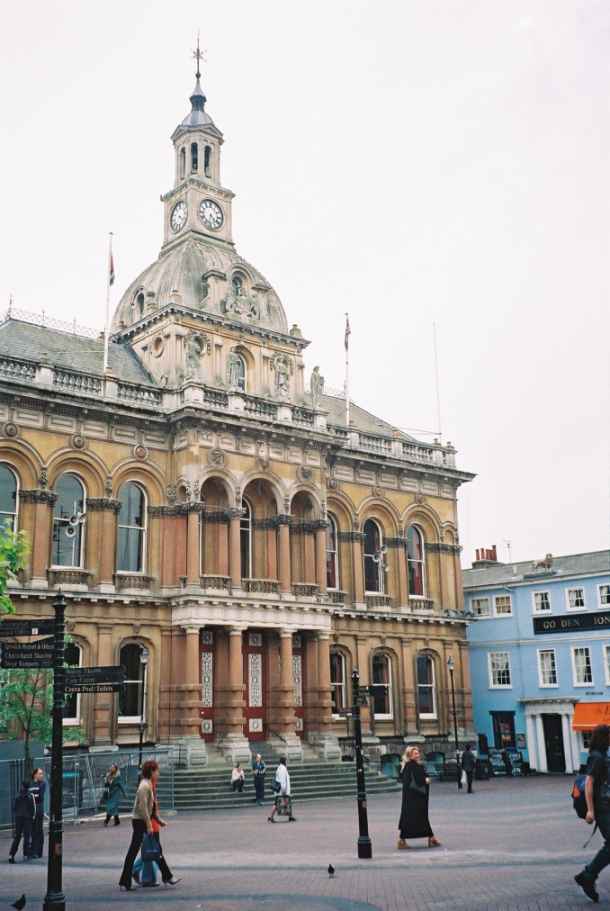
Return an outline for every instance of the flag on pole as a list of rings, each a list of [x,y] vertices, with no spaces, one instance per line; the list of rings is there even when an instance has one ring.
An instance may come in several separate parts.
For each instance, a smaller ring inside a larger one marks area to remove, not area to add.
[[[115,279],[115,272],[113,256],[112,249],[110,249],[109,258],[109,273],[108,280],[109,286],[113,286]]]
[[[349,345],[349,338],[351,331],[348,314],[346,312],[346,321],[344,341],[345,350],[348,351]]]

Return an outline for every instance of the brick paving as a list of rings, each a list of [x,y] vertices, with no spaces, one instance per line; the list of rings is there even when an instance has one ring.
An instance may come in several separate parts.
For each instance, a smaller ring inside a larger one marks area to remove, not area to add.
[[[375,797],[368,806],[374,858],[366,862],[356,859],[356,805],[347,799],[299,804],[295,794],[296,824],[266,822],[267,808],[200,814],[181,814],[171,818],[162,838],[166,856],[176,875],[184,878],[176,889],[159,888],[120,893],[117,884],[131,829],[127,820],[119,829],[103,829],[100,822],[66,826],[64,841],[64,884],[68,908],[78,911],[101,911],[110,907],[159,911],[366,911],[484,911],[551,911],[591,907],[591,903],[575,888],[572,878],[601,842],[598,834],[586,851],[581,846],[592,830],[574,816],[569,797],[569,778],[495,780],[478,783],[476,795],[459,794],[450,783],[433,784],[431,822],[444,847],[431,851],[418,841],[410,851],[396,851],[399,795]],[[25,891],[29,909],[41,909],[46,880],[46,867],[40,862],[0,866],[0,911]],[[601,905],[610,902],[610,872],[600,878]],[[8,836],[0,836],[0,855],[8,850]],[[329,861],[336,867],[336,877],[330,880],[326,871]]]

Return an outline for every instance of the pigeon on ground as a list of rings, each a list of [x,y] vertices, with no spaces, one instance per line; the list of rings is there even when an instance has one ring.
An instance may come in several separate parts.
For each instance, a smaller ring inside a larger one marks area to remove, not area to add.
[[[26,902],[26,897],[24,893],[22,896],[15,901],[11,906],[17,910],[15,911],[21,911],[25,908]]]
[[[333,878],[335,873],[335,869],[333,865],[329,863],[328,868],[328,872],[329,878]]]

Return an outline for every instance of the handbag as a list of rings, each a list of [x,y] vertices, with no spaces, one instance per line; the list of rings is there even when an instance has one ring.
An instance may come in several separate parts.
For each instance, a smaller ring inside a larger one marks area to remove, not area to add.
[[[153,835],[147,833],[144,837],[141,850],[141,857],[144,862],[151,861],[155,862],[159,860],[161,855],[161,850],[159,844]]]
[[[426,785],[418,785],[415,781],[412,775],[410,775],[407,787],[408,790],[413,792],[422,796],[426,796],[428,792]]]
[[[279,781],[275,778],[271,785],[273,793],[279,793],[281,789],[281,785]]]

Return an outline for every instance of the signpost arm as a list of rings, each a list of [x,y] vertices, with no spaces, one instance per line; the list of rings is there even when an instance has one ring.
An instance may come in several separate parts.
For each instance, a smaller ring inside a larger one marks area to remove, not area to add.
[[[62,821],[63,773],[63,715],[65,676],[64,663],[65,633],[65,597],[60,591],[54,601],[55,619],[53,663],[53,711],[51,778],[51,799],[48,856],[47,891],[43,906],[44,911],[65,911],[65,896],[62,890],[62,842],[63,836]]]
[[[357,796],[359,831],[357,846],[358,859],[372,859],[372,844],[368,830],[368,816],[366,796],[366,788],[362,748],[361,707],[361,699],[358,670],[354,669],[352,673],[352,699],[353,705],[352,712],[357,783]]]

